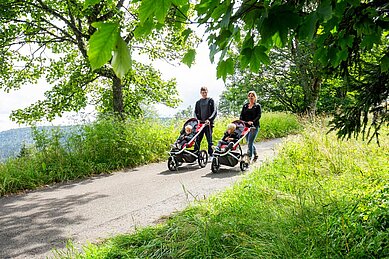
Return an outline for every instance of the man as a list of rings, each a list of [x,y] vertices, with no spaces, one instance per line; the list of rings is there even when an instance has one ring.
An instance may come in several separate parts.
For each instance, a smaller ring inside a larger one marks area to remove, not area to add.
[[[208,91],[207,87],[201,87],[200,91],[201,97],[196,103],[195,108],[195,115],[197,119],[206,124],[205,128],[202,131],[198,136],[196,141],[195,150],[200,150],[200,145],[204,135],[206,136],[208,144],[208,153],[211,158],[213,154],[212,144],[213,146],[212,137],[212,132],[214,120],[217,114],[215,104],[213,99],[208,97]]]

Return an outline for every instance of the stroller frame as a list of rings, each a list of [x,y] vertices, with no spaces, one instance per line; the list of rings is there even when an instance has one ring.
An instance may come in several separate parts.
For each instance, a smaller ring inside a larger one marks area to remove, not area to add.
[[[183,128],[181,132],[185,131],[185,127],[188,123],[195,124],[196,128],[195,127],[196,133],[191,140],[187,143],[180,149],[172,148],[169,153],[168,164],[168,169],[171,171],[175,171],[184,163],[194,163],[197,159],[198,165],[199,163],[200,168],[204,168],[208,161],[208,153],[204,150],[200,150],[188,149],[197,144],[196,143],[196,139],[206,125],[195,118],[191,118],[184,123]]]
[[[244,154],[241,147],[240,143],[246,136],[250,132],[250,128],[246,126],[244,121],[238,120],[232,121],[236,126],[236,130],[239,131],[239,138],[234,144],[231,149],[226,151],[222,149],[227,147],[227,145],[223,145],[221,151],[216,150],[213,154],[214,158],[212,159],[211,166],[211,172],[215,173],[219,172],[221,164],[222,165],[233,167],[239,163],[241,171],[247,170],[249,165],[248,160],[248,154]]]

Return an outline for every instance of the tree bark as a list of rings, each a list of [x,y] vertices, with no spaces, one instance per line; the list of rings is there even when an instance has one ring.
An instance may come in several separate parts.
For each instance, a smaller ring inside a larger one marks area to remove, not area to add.
[[[307,116],[312,118],[316,114],[317,104],[319,97],[321,85],[321,78],[316,76],[312,78],[310,85],[306,91],[304,91],[304,101],[306,105],[305,110],[305,112]]]
[[[113,82],[112,84],[113,98],[113,110],[115,114],[116,115],[122,119],[124,119],[124,112],[123,93],[123,86],[120,79],[115,74],[112,78]]]

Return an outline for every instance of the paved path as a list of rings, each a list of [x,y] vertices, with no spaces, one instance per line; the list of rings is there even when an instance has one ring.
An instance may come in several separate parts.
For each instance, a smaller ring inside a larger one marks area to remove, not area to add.
[[[210,171],[210,164],[201,170],[197,164],[184,165],[174,172],[167,170],[167,162],[152,164],[129,170],[120,171],[110,175],[100,176],[78,182],[54,186],[20,195],[0,198],[0,258],[43,258],[53,255],[51,251],[53,247],[60,249],[65,247],[67,240],[71,239],[77,245],[93,242],[121,233],[130,232],[136,227],[154,224],[162,217],[184,208],[195,198],[200,199],[228,187],[242,175],[238,165],[234,167],[221,167],[220,173],[214,174]],[[259,152],[259,161],[254,166],[259,166],[263,161],[274,156],[274,147],[282,140],[276,139],[256,144]]]

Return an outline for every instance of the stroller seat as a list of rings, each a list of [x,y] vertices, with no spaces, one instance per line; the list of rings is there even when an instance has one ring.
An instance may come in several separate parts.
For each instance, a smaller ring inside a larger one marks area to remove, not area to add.
[[[246,126],[244,121],[238,120],[231,122],[236,125],[235,133],[238,135],[238,139],[231,147],[231,143],[227,144],[229,145],[224,144],[220,146],[220,149],[215,150],[214,154],[214,158],[211,162],[211,170],[215,173],[219,171],[221,165],[225,165],[233,167],[239,163],[240,164],[240,168],[243,172],[248,168],[248,164],[245,161],[243,152],[240,143],[250,131],[250,128]],[[230,146],[230,148],[227,147]]]
[[[185,132],[185,127],[189,125],[192,127],[192,131],[194,135],[188,142],[184,143],[180,147],[176,143],[171,145],[172,147],[169,153],[168,166],[169,170],[174,171],[183,163],[192,163],[197,160],[200,167],[202,168],[206,166],[208,159],[208,155],[206,151],[204,150],[189,149],[195,145],[196,145],[196,141],[197,137],[204,128],[206,126],[200,122],[195,118],[191,118],[185,122],[180,133],[181,137]]]

